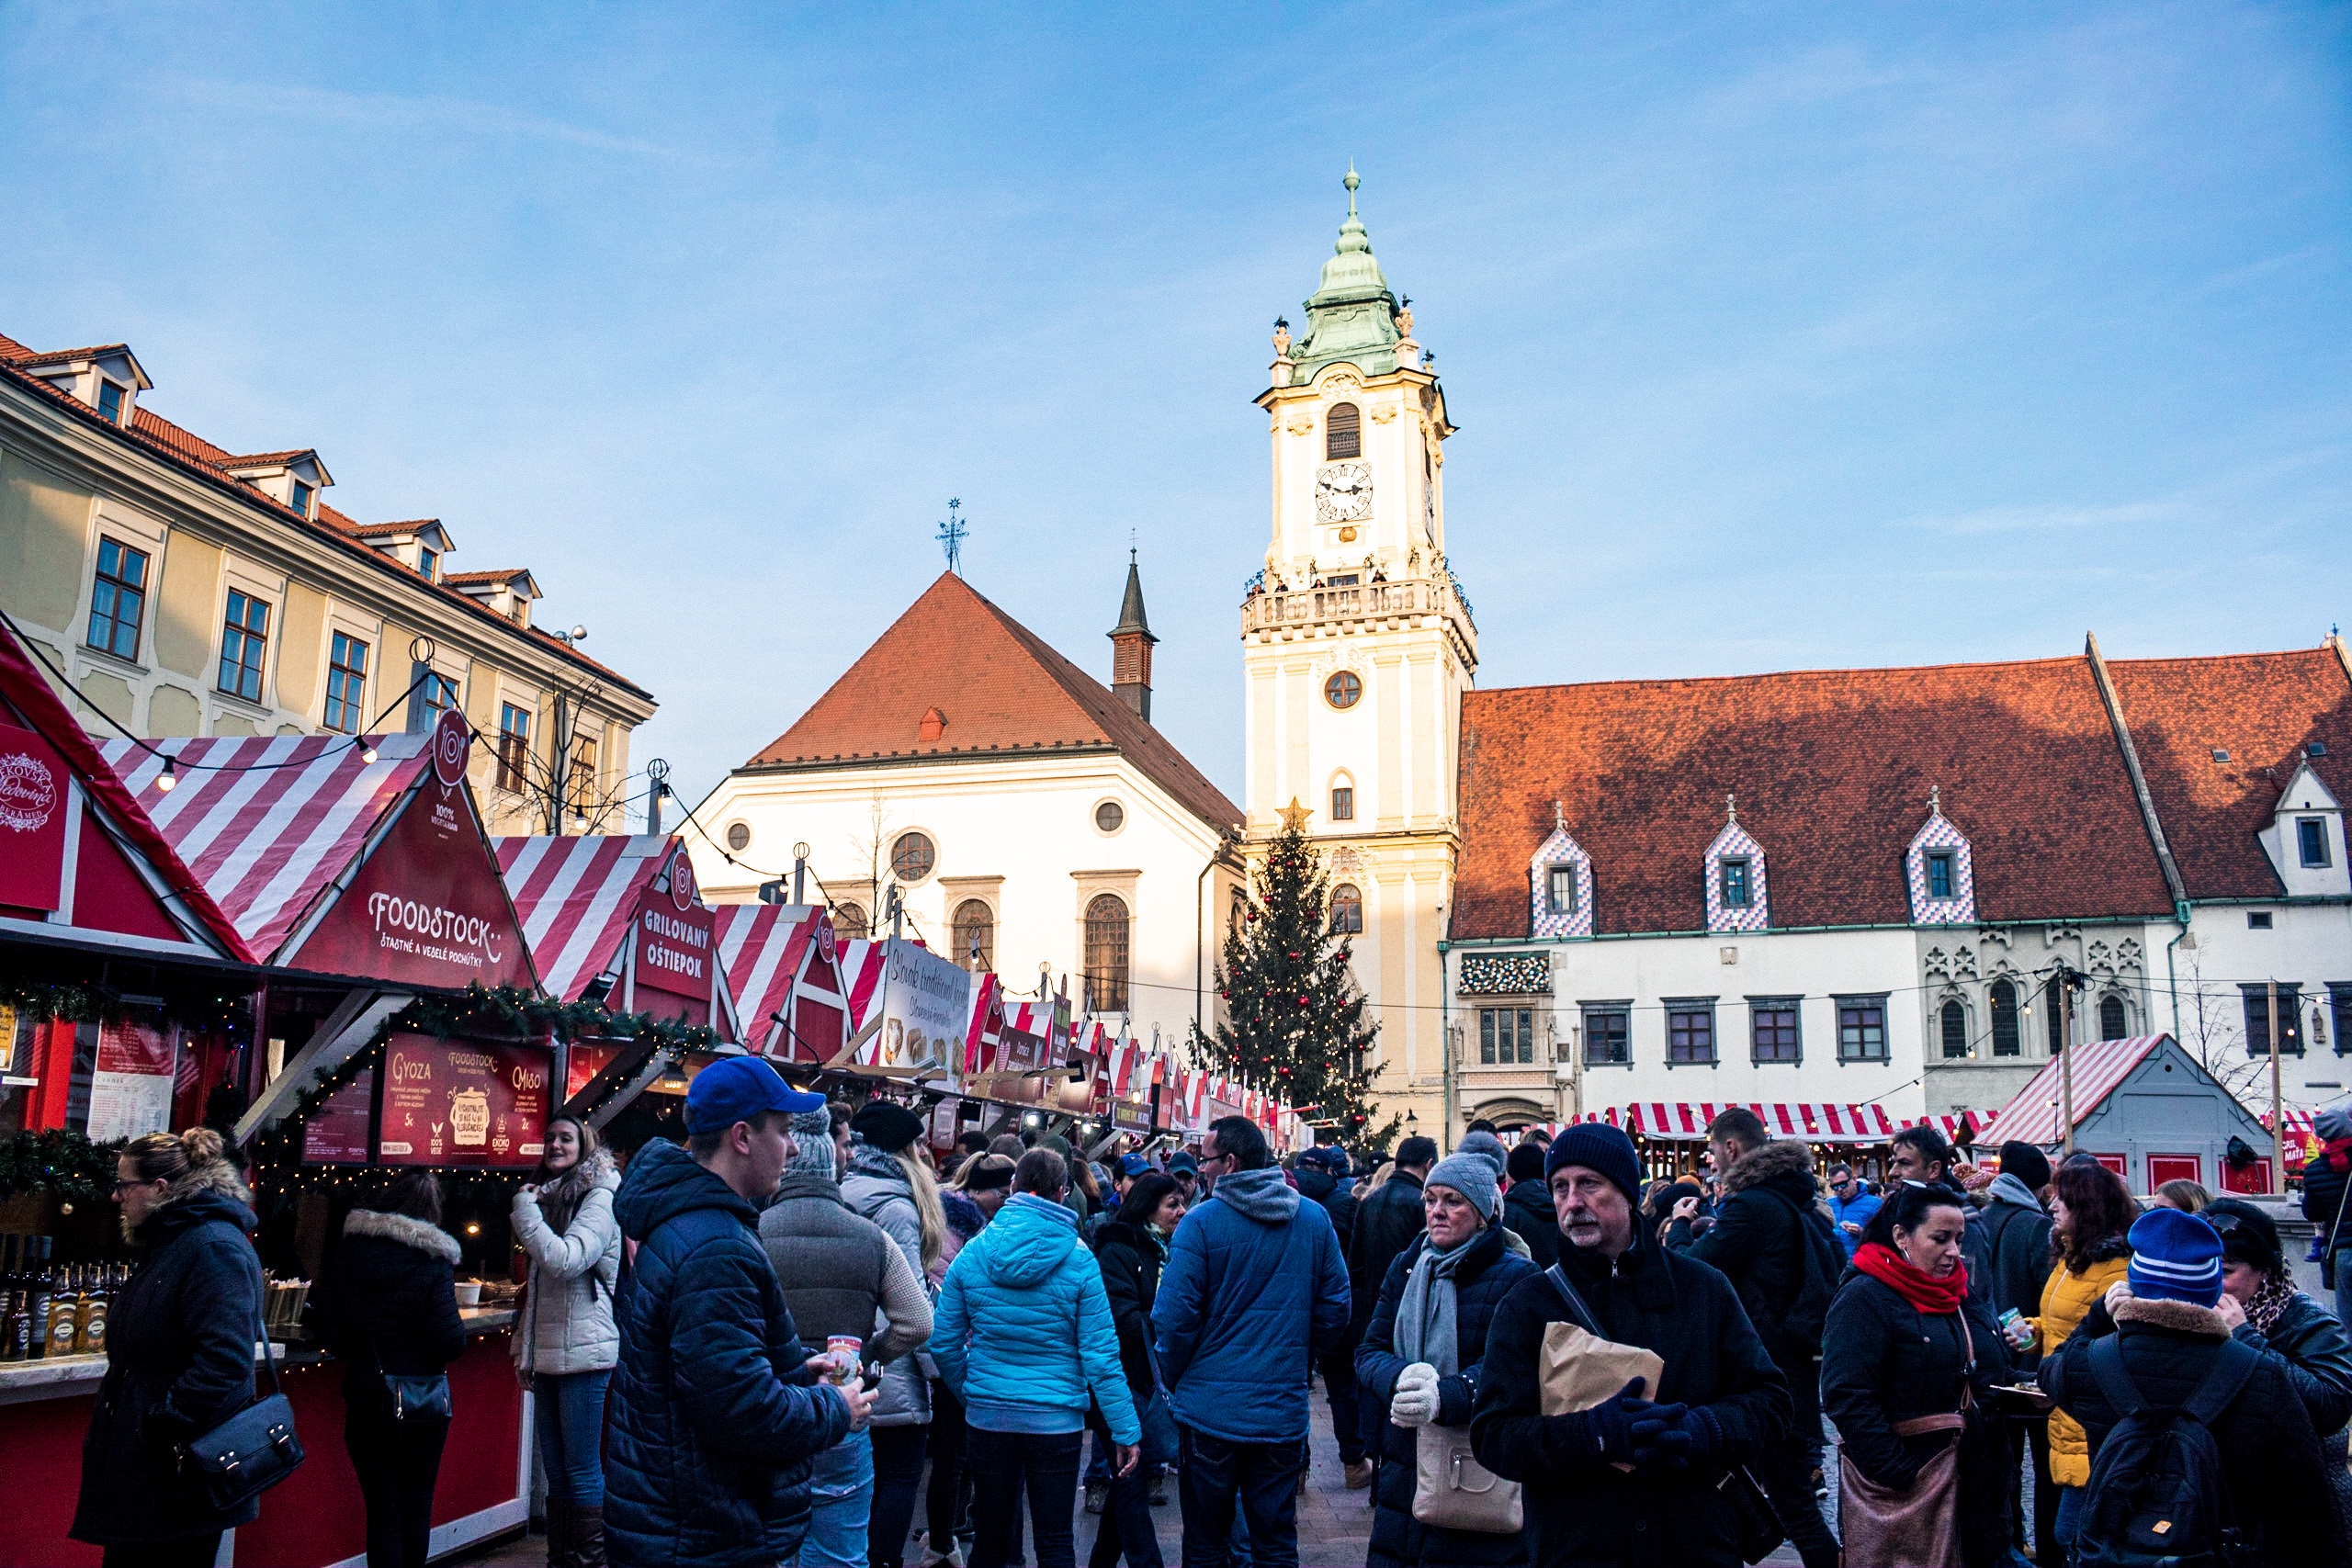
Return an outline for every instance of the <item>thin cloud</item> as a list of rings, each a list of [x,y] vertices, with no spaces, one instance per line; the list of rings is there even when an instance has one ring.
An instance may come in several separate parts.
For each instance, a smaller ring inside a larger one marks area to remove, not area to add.
[[[188,101],[220,107],[321,123],[371,127],[390,127],[477,137],[515,137],[561,143],[597,151],[694,164],[710,164],[718,161],[700,153],[475,101],[447,97],[346,92],[315,87],[274,85],[189,77],[178,85]]]
[[[2098,507],[2045,503],[1984,508],[1954,514],[1909,519],[1900,525],[1954,536],[2078,531],[2122,525],[2182,522],[2193,516],[2192,508],[2181,502],[2145,502]]]

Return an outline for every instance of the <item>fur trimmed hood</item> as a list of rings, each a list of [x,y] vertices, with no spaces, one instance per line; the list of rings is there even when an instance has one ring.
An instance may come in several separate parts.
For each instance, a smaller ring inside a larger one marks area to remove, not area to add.
[[[199,1192],[212,1193],[250,1208],[253,1200],[235,1165],[225,1159],[189,1167],[172,1182],[156,1206],[158,1212]]]
[[[345,1236],[374,1236],[389,1240],[442,1259],[454,1268],[462,1257],[458,1241],[435,1225],[409,1216],[357,1208],[347,1215],[344,1229]]]
[[[2176,1299],[2143,1299],[2134,1297],[2119,1301],[2111,1314],[2119,1325],[2136,1323],[2197,1336],[2217,1338],[2231,1338],[2231,1332],[2218,1309]]]
[[[1775,1178],[1791,1175],[1813,1176],[1815,1162],[1808,1145],[1795,1139],[1773,1140],[1742,1156],[1724,1176],[1724,1191],[1728,1194],[1757,1187]]]

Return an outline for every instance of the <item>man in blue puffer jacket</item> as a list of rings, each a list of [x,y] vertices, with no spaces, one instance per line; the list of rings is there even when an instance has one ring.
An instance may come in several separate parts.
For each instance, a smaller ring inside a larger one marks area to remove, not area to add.
[[[772,1196],[794,1148],[788,1116],[824,1105],[822,1096],[793,1092],[763,1059],[738,1056],[713,1064],[696,1077],[687,1098],[688,1148],[655,1139],[632,1158],[614,1207],[624,1235],[639,1245],[616,1303],[621,1348],[608,1398],[606,1530],[609,1559],[618,1568],[746,1568],[793,1561],[808,1527],[809,1459],[865,1422],[872,1396],[860,1387],[816,1383],[815,1369],[830,1364],[803,1348],[758,1235],[755,1201]]]
[[[1175,1233],[1152,1309],[1160,1373],[1179,1425],[1185,1568],[1223,1568],[1228,1561],[1237,1506],[1246,1517],[1253,1568],[1293,1568],[1298,1562],[1295,1507],[1297,1479],[1305,1462],[1312,1365],[1342,1343],[1352,1303],[1348,1276],[1329,1214],[1286,1184],[1257,1124],[1238,1115],[1212,1122],[1200,1157],[1204,1175],[1215,1179],[1214,1196],[1189,1213]]]
[[[964,1404],[974,1489],[973,1568],[1000,1568],[1014,1555],[1018,1498],[1025,1487],[1032,1507],[1038,1568],[1070,1568],[1074,1562],[1073,1516],[1082,1438],[1091,1400],[1100,1405],[1114,1440],[1119,1475],[1130,1474],[1138,1461],[1141,1427],[1125,1379],[1101,1268],[1080,1236],[1076,1213],[1063,1203],[1070,1176],[1061,1155],[1040,1146],[1023,1153],[1014,1170],[1014,1193],[989,1225],[959,1250],[944,1280],[929,1348],[942,1376]]]

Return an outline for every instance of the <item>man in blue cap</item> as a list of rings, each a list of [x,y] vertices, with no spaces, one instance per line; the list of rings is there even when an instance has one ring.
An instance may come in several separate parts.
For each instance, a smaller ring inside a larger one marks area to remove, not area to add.
[[[616,1303],[622,1348],[609,1393],[607,1551],[616,1568],[664,1568],[684,1563],[738,1568],[793,1562],[808,1526],[810,1459],[865,1425],[873,1396],[859,1385],[820,1382],[816,1372],[831,1363],[802,1346],[756,1229],[760,1203],[774,1194],[795,1148],[789,1117],[824,1107],[823,1096],[793,1090],[765,1060],[742,1055],[715,1062],[695,1076],[686,1100],[687,1147],[654,1139],[632,1160],[614,1206],[624,1235],[639,1247]]]

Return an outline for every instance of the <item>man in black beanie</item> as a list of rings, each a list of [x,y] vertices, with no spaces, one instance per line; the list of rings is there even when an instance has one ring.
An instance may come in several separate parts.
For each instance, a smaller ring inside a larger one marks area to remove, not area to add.
[[[2052,1174],[2047,1156],[2033,1144],[2012,1140],[2000,1145],[1997,1156],[1999,1171],[1986,1192],[1981,1224],[1969,1227],[1980,1235],[1976,1256],[1971,1262],[1973,1291],[1987,1299],[1994,1316],[2012,1307],[2028,1318],[2040,1316],[2041,1290],[2051,1269],[2050,1241],[2052,1223],[2040,1197],[2049,1187]],[[2013,1536],[2020,1546],[2026,1539],[2021,1458],[2030,1450],[2041,1476],[2049,1474],[2047,1416],[2001,1423],[2009,1455],[2010,1508]],[[2037,1541],[2055,1540],[2056,1487],[2038,1487],[2033,1537]],[[2020,1379],[2030,1378],[2040,1361],[2040,1341],[2010,1352]]]
[[[1561,1132],[1545,1157],[1545,1177],[1565,1245],[1553,1269],[1518,1284],[1497,1308],[1489,1328],[1471,1429],[1475,1457],[1498,1475],[1522,1483],[1532,1568],[1620,1564],[1629,1568],[1740,1568],[1742,1547],[1722,1484],[1730,1467],[1746,1463],[1785,1437],[1792,1415],[1787,1387],[1726,1279],[1712,1267],[1664,1251],[1636,1221],[1641,1169],[1630,1139],[1611,1125],[1580,1122]],[[1659,1390],[1631,1382],[1614,1397],[1582,1412],[1546,1416],[1542,1409],[1542,1359],[1548,1324],[1576,1322],[1601,1338],[1654,1349],[1665,1364]]]

